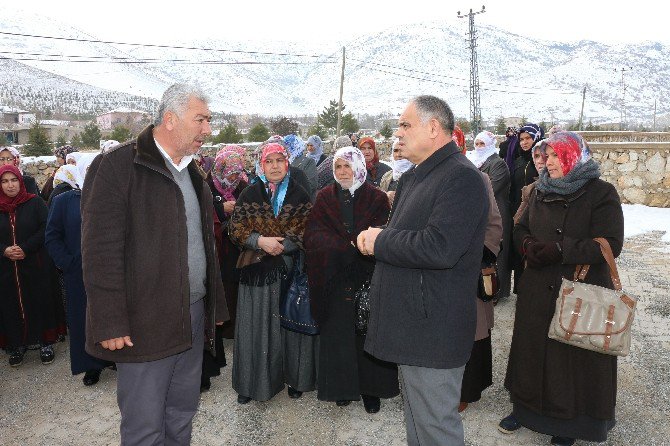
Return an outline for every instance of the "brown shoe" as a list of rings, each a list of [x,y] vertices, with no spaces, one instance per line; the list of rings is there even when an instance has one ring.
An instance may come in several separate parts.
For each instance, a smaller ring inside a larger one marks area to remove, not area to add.
[[[460,413],[464,411],[465,411],[468,406],[468,403],[466,402],[460,402],[458,409],[459,414]]]

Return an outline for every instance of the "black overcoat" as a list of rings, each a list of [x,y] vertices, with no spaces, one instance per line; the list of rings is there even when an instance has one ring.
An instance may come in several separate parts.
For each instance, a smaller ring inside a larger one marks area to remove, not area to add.
[[[383,360],[400,364],[443,369],[463,366],[469,358],[475,334],[476,308],[474,299],[484,243],[484,234],[488,219],[489,201],[483,178],[477,168],[462,154],[456,143],[450,142],[414,168],[404,173],[400,180],[399,190],[388,226],[378,236],[374,245],[376,265],[371,284],[371,312],[365,348],[372,355]]]
[[[613,185],[596,178],[571,195],[544,194],[535,188],[530,198],[528,207],[514,229],[514,240],[517,250],[526,236],[532,236],[541,241],[562,242],[563,263],[539,268],[526,268],[519,284],[513,335],[505,383],[513,401],[541,415],[564,419],[571,419],[584,414],[601,420],[613,420],[616,397],[617,367],[616,357],[578,348],[549,339],[547,335],[561,284],[562,277],[572,278],[577,264],[591,264],[585,282],[612,288],[609,269],[594,238],[603,236],[609,242],[615,257],[621,252],[624,236],[623,215],[619,197]]]

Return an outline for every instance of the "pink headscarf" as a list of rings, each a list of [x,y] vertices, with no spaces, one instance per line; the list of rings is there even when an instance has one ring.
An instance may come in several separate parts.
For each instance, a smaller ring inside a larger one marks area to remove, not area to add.
[[[236,145],[227,145],[217,153],[211,172],[212,179],[216,189],[220,192],[226,201],[235,201],[233,193],[242,180],[248,183],[248,179],[244,171],[244,163],[245,149]],[[230,181],[229,177],[235,174],[239,175],[234,181]]]

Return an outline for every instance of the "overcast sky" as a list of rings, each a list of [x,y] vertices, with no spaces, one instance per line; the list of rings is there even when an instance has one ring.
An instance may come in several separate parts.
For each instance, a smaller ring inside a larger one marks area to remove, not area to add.
[[[403,0],[382,2],[361,0],[311,1],[293,0],[271,1],[261,0],[175,1],[117,0],[101,3],[88,0],[33,0],[19,4],[21,8],[62,20],[106,40],[112,39],[135,43],[168,42],[172,39],[215,37],[256,40],[262,39],[322,41],[347,40],[348,36],[378,31],[395,26],[407,26],[425,21],[444,21],[467,29],[466,19],[456,20],[457,11],[481,10],[482,2],[464,1]],[[476,17],[476,23],[493,25],[516,34],[559,41],[575,41],[586,39],[610,43],[652,40],[670,44],[670,32],[667,24],[670,16],[670,3],[656,0],[638,0],[617,5],[614,1],[586,0],[535,1],[523,0],[496,0],[483,3],[487,12]]]

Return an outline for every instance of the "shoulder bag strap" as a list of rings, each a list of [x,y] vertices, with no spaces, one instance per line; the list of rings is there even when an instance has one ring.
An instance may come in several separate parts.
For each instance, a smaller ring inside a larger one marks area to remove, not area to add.
[[[617,267],[611,248],[608,241],[604,238],[595,238],[594,240],[600,245],[602,253],[607,263],[608,263],[613,284],[616,291],[621,291],[622,289]]]

